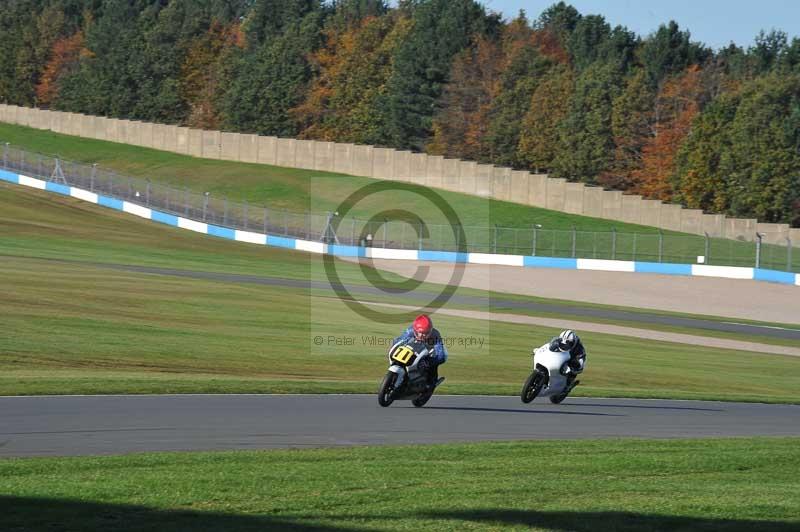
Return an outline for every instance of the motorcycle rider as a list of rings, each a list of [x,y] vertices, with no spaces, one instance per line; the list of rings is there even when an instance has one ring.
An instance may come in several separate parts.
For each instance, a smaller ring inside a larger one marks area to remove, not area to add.
[[[440,334],[438,330],[434,328],[431,318],[425,314],[421,314],[415,318],[412,324],[397,338],[393,342],[393,346],[399,343],[405,344],[414,340],[425,342],[431,352],[430,356],[427,358],[429,367],[426,369],[430,386],[434,385],[438,379],[438,366],[445,363],[447,359],[447,353]]]
[[[559,335],[551,340],[549,347],[550,350],[556,352],[568,352],[571,358],[561,366],[560,370],[561,374],[567,377],[567,389],[570,389],[578,375],[584,370],[586,358],[586,354],[585,349],[578,335],[573,330],[563,330]]]

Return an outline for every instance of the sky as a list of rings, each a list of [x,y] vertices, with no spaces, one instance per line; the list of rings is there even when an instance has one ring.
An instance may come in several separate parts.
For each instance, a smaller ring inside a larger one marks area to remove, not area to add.
[[[682,29],[689,29],[693,40],[701,42],[714,49],[725,47],[731,42],[746,48],[754,43],[755,37],[761,29],[768,31],[774,28],[786,32],[791,42],[791,37],[800,37],[800,1],[796,0],[572,0],[566,2],[576,8],[582,15],[593,14],[603,15],[611,26],[622,25],[644,37],[672,19],[676,21]],[[558,0],[477,0],[490,10],[501,13],[507,19],[515,18],[520,9],[524,9],[529,19],[534,20],[545,9]]]

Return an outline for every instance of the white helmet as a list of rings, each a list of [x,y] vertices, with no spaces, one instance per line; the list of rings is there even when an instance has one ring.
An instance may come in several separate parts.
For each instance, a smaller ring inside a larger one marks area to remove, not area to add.
[[[559,349],[563,352],[569,351],[574,348],[577,342],[577,335],[571,330],[563,330],[560,334],[558,338],[558,345]]]

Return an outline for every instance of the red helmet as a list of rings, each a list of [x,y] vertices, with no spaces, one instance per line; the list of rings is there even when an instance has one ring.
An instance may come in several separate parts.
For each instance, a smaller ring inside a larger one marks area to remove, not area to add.
[[[415,336],[418,340],[422,340],[427,339],[431,332],[433,327],[431,319],[426,315],[420,315],[413,321],[413,329]]]

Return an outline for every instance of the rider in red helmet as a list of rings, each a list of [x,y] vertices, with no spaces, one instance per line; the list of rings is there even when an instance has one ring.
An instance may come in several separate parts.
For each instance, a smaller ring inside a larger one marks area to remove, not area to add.
[[[422,314],[415,318],[412,324],[399,337],[394,340],[393,345],[400,343],[407,343],[413,340],[424,342],[432,349],[430,360],[432,364],[428,371],[430,383],[433,384],[438,380],[438,366],[446,362],[447,358],[447,353],[440,334],[438,330],[433,327],[433,323],[429,316]]]

